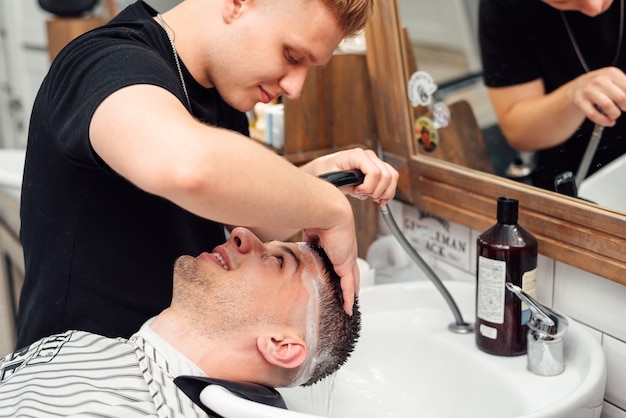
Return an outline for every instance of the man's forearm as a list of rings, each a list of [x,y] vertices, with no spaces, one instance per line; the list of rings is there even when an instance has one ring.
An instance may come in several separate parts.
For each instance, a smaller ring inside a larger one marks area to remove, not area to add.
[[[507,140],[512,147],[520,151],[533,151],[552,147],[561,144],[572,135],[585,119],[584,113],[573,104],[570,90],[570,86],[566,84],[549,94],[521,99],[504,112],[497,112],[500,126]],[[494,102],[494,109],[498,103]]]

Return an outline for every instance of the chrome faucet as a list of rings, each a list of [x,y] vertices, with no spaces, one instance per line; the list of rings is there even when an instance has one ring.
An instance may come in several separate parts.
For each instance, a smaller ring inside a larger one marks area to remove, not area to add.
[[[551,376],[560,374],[564,369],[564,356],[563,352],[564,344],[564,339],[567,332],[568,325],[568,321],[566,317],[543,305],[538,302],[519,287],[507,281],[506,285],[507,289],[512,292],[521,300],[529,306],[531,313],[531,317],[528,323],[529,329],[527,339],[527,366],[528,370],[536,374],[544,376]]]

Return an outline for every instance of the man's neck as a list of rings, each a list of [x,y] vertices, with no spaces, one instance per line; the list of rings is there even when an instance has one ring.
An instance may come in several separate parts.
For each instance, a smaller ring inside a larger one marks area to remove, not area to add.
[[[210,335],[207,329],[211,329],[210,325],[205,325],[202,330],[185,320],[170,308],[168,308],[156,317],[149,325],[152,332],[183,356],[191,361],[209,377],[235,381],[254,382],[271,386],[263,377],[270,374],[270,367],[258,352],[254,336],[244,333],[235,333]]]
[[[207,40],[210,35],[208,32],[210,28],[215,26],[213,12],[209,7],[203,7],[196,6],[196,2],[185,0],[172,9],[162,14],[161,15],[172,35],[177,53],[180,59],[195,80],[205,88],[210,88],[214,87],[212,83],[207,77],[207,73],[202,60],[208,53],[207,49],[212,46]],[[202,16],[202,27],[199,27],[198,20],[198,16]],[[211,3],[221,3],[219,2],[208,2],[204,1],[207,5]]]

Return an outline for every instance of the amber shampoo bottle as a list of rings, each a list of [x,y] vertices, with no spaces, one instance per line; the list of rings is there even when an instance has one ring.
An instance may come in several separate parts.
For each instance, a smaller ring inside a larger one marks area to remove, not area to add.
[[[527,324],[530,314],[528,307],[519,300],[516,295],[506,289],[505,283],[510,282],[520,287],[531,296],[536,297],[537,239],[518,224],[518,200],[499,196],[497,204],[497,223],[480,235],[477,240],[477,279],[476,302],[476,344],[482,350],[491,354],[506,356],[513,356],[527,353]]]

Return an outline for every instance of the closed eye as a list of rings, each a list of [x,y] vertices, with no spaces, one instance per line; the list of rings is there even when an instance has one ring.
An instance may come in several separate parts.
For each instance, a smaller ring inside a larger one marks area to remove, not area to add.
[[[295,264],[295,269],[296,271],[300,269],[300,266],[301,262],[299,258],[296,254],[293,249],[288,246],[284,245],[280,246],[280,247],[285,253],[285,255],[289,256],[293,261]],[[285,262],[284,261],[283,256],[281,256],[281,263]],[[282,268],[282,263],[281,266]]]
[[[275,256],[275,257],[279,263],[281,269],[283,268],[284,262],[284,257],[282,256]]]
[[[290,50],[286,50],[285,56],[286,54],[286,59],[289,64],[296,65],[299,63],[299,60],[297,59],[292,55]]]

